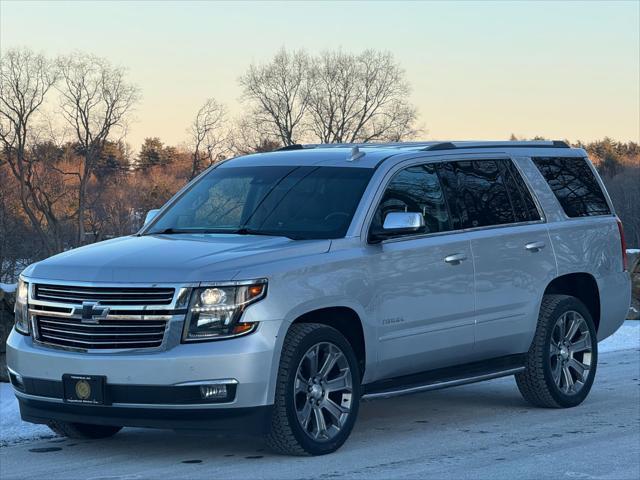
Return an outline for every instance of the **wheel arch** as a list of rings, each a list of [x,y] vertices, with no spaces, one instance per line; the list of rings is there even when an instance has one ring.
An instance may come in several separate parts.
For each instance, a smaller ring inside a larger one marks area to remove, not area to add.
[[[360,317],[354,309],[346,306],[332,306],[312,310],[298,316],[290,325],[302,323],[316,323],[326,325],[336,329],[347,339],[353,348],[360,367],[361,379],[366,371],[367,354],[366,343],[364,332],[364,328]]]
[[[569,295],[577,298],[585,305],[592,317],[596,328],[597,333],[600,325],[601,312],[600,291],[596,280],[594,276],[585,272],[576,272],[567,274],[557,277],[550,282],[545,289],[544,295],[551,294],[560,294]]]

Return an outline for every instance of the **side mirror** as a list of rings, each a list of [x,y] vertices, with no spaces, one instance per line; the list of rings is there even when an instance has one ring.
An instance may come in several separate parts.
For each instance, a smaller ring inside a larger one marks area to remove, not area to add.
[[[146,225],[150,223],[157,215],[159,213],[160,209],[153,209],[147,212],[145,219],[144,224],[145,225]]]
[[[425,226],[424,216],[420,213],[412,212],[391,212],[386,215],[383,225],[383,234],[388,235],[400,234],[417,232]]]
[[[425,224],[424,218],[421,213],[411,212],[390,212],[385,217],[382,228],[378,227],[370,231],[369,236],[369,242],[374,243],[378,243],[386,239],[399,235],[414,233],[419,231],[424,228]]]

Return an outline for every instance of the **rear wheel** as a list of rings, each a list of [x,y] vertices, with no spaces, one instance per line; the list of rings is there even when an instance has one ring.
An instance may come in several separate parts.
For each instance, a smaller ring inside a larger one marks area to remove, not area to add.
[[[337,330],[322,324],[293,324],[285,338],[278,375],[275,403],[267,443],[276,452],[293,455],[320,455],[334,452],[345,442],[351,432],[358,412],[360,393],[360,378],[357,361],[351,345]]]
[[[564,408],[579,405],[588,395],[595,377],[597,362],[597,339],[594,323],[588,310],[577,298],[564,295],[545,295],[542,302],[535,338],[527,355],[525,372],[516,374],[516,382],[523,397],[533,405],[552,408]]]
[[[50,421],[47,425],[56,434],[70,438],[79,439],[98,439],[111,437],[120,431],[123,427],[114,426],[98,425],[79,423],[75,423],[59,421]]]

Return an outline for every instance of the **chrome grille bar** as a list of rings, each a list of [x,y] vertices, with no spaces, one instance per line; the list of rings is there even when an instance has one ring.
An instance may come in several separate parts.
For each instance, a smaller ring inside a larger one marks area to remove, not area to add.
[[[161,348],[173,320],[184,318],[188,291],[183,286],[168,284],[127,285],[107,284],[106,286],[90,284],[79,285],[71,284],[50,284],[36,281],[32,285],[29,298],[29,310],[35,339],[38,343],[67,349],[75,349],[83,351],[102,350],[123,350]],[[96,303],[96,314],[87,314],[83,309],[83,302]]]
[[[71,323],[63,321],[58,321],[52,322],[46,319],[40,318],[39,323],[44,326],[46,325],[71,326],[75,328],[100,329],[104,329],[108,328],[115,329],[149,329],[164,328],[164,322],[148,322],[150,325],[140,325],[132,324],[134,325],[120,324],[116,326],[112,325],[108,325],[94,324],[90,325],[79,323]]]
[[[79,319],[42,316],[36,316],[39,340],[43,342],[61,346],[94,349],[140,348],[157,347],[161,345],[167,325],[167,321],[147,321],[143,320],[131,321],[125,321],[106,319],[90,324],[84,323]]]
[[[116,287],[84,287],[60,285],[35,284],[35,300],[50,301],[78,305],[85,301],[92,301],[99,302],[104,305],[124,306],[155,305],[169,305],[174,300],[175,288],[149,288],[127,287],[120,288]]]
[[[153,340],[144,340],[126,341],[120,340],[116,343],[91,341],[71,340],[67,338],[52,336],[47,336],[47,341],[51,340],[61,342],[61,346],[68,346],[75,347],[77,343],[83,346],[80,348],[88,348],[97,349],[102,348],[109,349],[143,347],[158,346],[160,342]]]
[[[41,324],[41,331],[46,332],[52,332],[61,334],[65,334],[85,336],[106,337],[112,337],[115,335],[112,333],[106,333],[84,332],[79,332],[71,330],[65,330],[43,326]],[[153,333],[157,334],[159,332],[146,332],[142,333],[138,332],[127,332],[124,334],[119,335],[119,337],[140,336],[144,336],[149,337]],[[164,333],[161,330],[160,334]]]

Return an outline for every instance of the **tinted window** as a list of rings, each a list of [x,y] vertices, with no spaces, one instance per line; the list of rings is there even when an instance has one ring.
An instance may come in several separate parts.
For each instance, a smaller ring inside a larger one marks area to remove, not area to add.
[[[536,221],[541,219],[540,214],[532,197],[530,192],[515,165],[509,160],[501,160],[497,163],[503,168],[504,181],[515,216],[517,222]]]
[[[423,214],[425,221],[425,228],[421,233],[433,233],[451,230],[448,212],[438,177],[432,165],[411,166],[399,172],[393,177],[386,190],[372,222],[372,230],[376,231],[381,229],[386,215],[391,212],[418,212]]]
[[[479,160],[477,161],[459,161],[442,163],[438,167],[447,200],[452,212],[454,229],[479,227],[512,223],[517,221],[505,183],[505,170],[503,165],[493,160]]]
[[[568,217],[578,217],[610,214],[610,210],[596,177],[584,158],[533,158],[534,162],[550,186]]]
[[[216,233],[273,235],[304,239],[339,238],[345,235],[357,206],[374,170],[364,168],[332,167],[271,166],[257,167],[234,167],[230,166],[213,169],[181,197],[152,227],[148,233]]]

